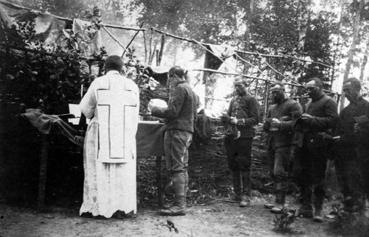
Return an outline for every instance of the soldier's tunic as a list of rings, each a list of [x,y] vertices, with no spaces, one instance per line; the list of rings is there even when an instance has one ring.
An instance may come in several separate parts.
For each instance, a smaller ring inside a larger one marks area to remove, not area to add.
[[[302,108],[299,103],[291,99],[286,99],[280,104],[275,104],[271,106],[268,112],[267,119],[277,118],[281,121],[280,126],[278,131],[273,132],[269,131],[268,127],[268,123],[265,122],[264,129],[268,131],[268,152],[272,165],[271,169],[273,173],[276,182],[285,182],[287,177],[289,176],[289,167],[291,163],[292,154],[292,147],[294,144],[294,127],[295,121],[302,113]]]
[[[171,91],[167,109],[163,110],[159,109],[152,110],[152,114],[155,116],[165,118],[167,119],[165,136],[164,139],[164,146],[167,170],[173,172],[187,172],[188,164],[188,149],[191,143],[194,130],[194,125],[198,104],[199,103],[198,98],[189,85],[188,82],[183,81],[178,83],[173,91]]]
[[[258,123],[259,115],[259,105],[255,98],[249,95],[239,96],[237,95],[231,102],[228,111],[228,116],[237,118],[238,122],[236,126],[238,131],[240,132],[239,137],[230,136],[226,136],[225,141],[225,147],[227,152],[229,168],[232,170],[240,170],[244,171],[249,170],[251,162],[251,152],[252,140],[255,135],[255,131],[254,126]]]
[[[342,110],[339,117],[340,119],[336,134],[342,137],[336,147],[337,151],[337,156],[335,163],[338,178],[345,198],[352,198],[345,204],[350,205],[355,205],[364,192],[369,195],[369,125],[368,121],[369,111],[369,102],[361,97],[357,102],[350,102],[350,104]],[[360,128],[358,133],[355,132],[354,126],[355,122],[359,124]]]
[[[313,116],[313,118],[307,123],[302,123],[302,128],[303,134],[301,142],[301,155],[299,156],[301,168],[300,179],[300,184],[302,185],[303,199],[303,205],[312,205],[312,195],[315,194],[315,199],[314,203],[315,207],[321,208],[325,194],[324,183],[327,160],[330,154],[328,149],[332,131],[336,126],[338,120],[337,105],[333,99],[324,94],[308,104],[305,112]]]
[[[234,193],[238,196],[250,195],[251,187],[250,173],[252,140],[255,135],[254,125],[258,124],[259,116],[259,105],[255,98],[246,94],[242,96],[236,95],[231,102],[227,114],[229,118],[233,117],[237,118],[237,125],[229,124],[227,126],[233,128],[230,130],[238,132],[236,134],[232,132],[232,133],[226,135],[224,143],[227,155],[229,168],[232,172]]]

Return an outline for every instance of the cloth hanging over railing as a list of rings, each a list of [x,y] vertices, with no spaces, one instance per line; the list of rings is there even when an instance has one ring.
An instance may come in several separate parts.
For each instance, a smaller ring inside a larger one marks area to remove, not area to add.
[[[52,129],[56,129],[56,132],[59,133],[66,138],[71,142],[76,145],[81,147],[83,146],[84,136],[83,132],[79,131],[72,126],[68,123],[63,120],[57,115],[51,115],[42,113],[39,109],[28,109],[26,112],[21,114],[21,116],[29,121],[31,125],[37,129],[41,134],[47,135],[51,133]],[[165,127],[162,123],[158,123],[147,121],[141,121],[138,125],[138,130],[136,135],[137,147],[137,156],[162,156],[164,153],[163,141],[164,137]]]

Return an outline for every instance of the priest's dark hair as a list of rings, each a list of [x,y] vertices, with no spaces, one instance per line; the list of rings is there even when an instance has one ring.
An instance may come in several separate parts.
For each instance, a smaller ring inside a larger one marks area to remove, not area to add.
[[[117,55],[110,55],[112,56],[108,56],[105,61],[105,72],[107,72],[111,70],[116,70],[120,72],[121,72],[123,66],[123,62],[119,56]]]

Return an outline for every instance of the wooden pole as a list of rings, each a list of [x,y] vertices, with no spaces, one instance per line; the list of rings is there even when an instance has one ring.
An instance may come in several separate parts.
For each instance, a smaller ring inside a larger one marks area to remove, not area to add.
[[[259,80],[256,80],[255,82],[255,86],[254,95],[257,99],[258,93],[258,85],[259,87],[258,83],[259,85]],[[258,67],[260,68],[260,60],[259,63]]]
[[[263,72],[259,69],[259,67],[255,65],[243,58],[239,55],[236,53],[235,55],[238,59],[247,64],[255,68],[261,73]]]
[[[165,41],[165,36],[163,33],[161,36],[161,41],[159,53],[158,58],[158,66],[160,66],[162,59],[164,49]]]
[[[47,173],[48,150],[49,143],[48,140],[48,136],[43,134],[42,136],[41,134],[41,148],[40,159],[39,174],[38,193],[38,197],[37,204],[38,210],[43,210],[45,203],[45,193],[46,189]]]
[[[162,157],[160,156],[156,156],[156,180],[158,191],[158,202],[159,208],[161,208],[163,203],[163,193],[162,176]]]
[[[264,106],[264,110],[263,119],[266,118],[268,110],[269,104],[269,82],[267,81],[265,81],[265,91]]]
[[[146,43],[147,39],[146,41],[146,35],[145,31],[142,31],[143,34],[144,48],[145,61],[144,61],[146,65],[147,61],[147,41]]]
[[[227,75],[231,75],[244,77],[253,79],[258,80],[266,81],[270,83],[280,83],[280,81],[274,80],[270,80],[265,78],[250,76],[244,74],[236,73],[232,73],[226,72],[210,69],[191,69],[194,71],[200,71],[216,73]],[[300,87],[305,87],[301,84],[290,82],[283,82],[283,84],[295,86]]]
[[[150,32],[149,41],[149,51],[148,60],[148,64],[151,66],[152,61],[151,57],[152,59],[152,41],[153,35],[153,31],[151,28]]]
[[[137,36],[140,31],[136,31],[134,35],[131,39],[130,41],[125,48],[121,56],[121,58],[123,58],[127,50],[130,46],[134,40]],[[142,28],[144,23],[141,23],[140,28]]]
[[[240,50],[235,50],[236,53],[241,53],[250,55],[266,57],[281,58],[285,58],[292,59],[300,61],[307,62],[314,64],[318,64],[323,66],[325,67],[332,68],[332,66],[318,61],[309,60],[307,59],[303,59],[292,56],[280,54],[266,54],[255,52]]]
[[[102,26],[102,27],[115,42],[120,46],[121,46],[124,51],[125,52],[127,48],[111,33],[108,29],[105,28],[107,27]]]
[[[156,66],[160,66],[159,59],[159,49],[156,49],[155,52],[156,62]]]

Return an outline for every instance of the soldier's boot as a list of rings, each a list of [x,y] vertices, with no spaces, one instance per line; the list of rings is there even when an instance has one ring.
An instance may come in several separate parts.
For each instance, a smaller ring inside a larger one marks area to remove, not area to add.
[[[249,172],[248,172],[241,172],[241,190],[242,194],[241,195],[241,199],[239,205],[241,207],[246,207],[250,206],[251,185],[250,174]]]
[[[315,208],[314,212],[313,221],[318,222],[323,222],[324,218],[323,217],[322,210],[323,206],[323,202],[322,198],[319,198],[319,200],[316,200],[314,203],[314,210]]]
[[[273,203],[270,202],[265,204],[264,207],[268,209],[271,209],[271,212],[276,213],[280,213],[282,210],[285,204],[285,201],[286,193],[284,190],[284,188],[283,183],[279,182],[278,181],[275,185],[275,198]]]
[[[313,221],[318,222],[323,222],[323,220],[324,220],[322,211],[323,209],[323,204],[325,193],[324,189],[324,185],[321,183],[319,183],[314,189],[315,198],[314,203],[314,212]]]
[[[355,197],[349,197],[344,200],[344,209],[346,212],[355,213],[359,213],[365,210],[365,197],[357,195],[353,196]],[[349,199],[350,198],[352,199]]]
[[[185,215],[186,213],[186,202],[185,183],[186,183],[185,176],[184,172],[178,172],[173,174],[173,179],[172,177],[173,182],[173,186],[175,194],[175,202],[173,206],[169,208],[160,210],[160,214],[162,215],[175,216]]]
[[[301,206],[298,211],[298,216],[301,216],[305,218],[312,218],[313,216],[313,208],[311,202],[311,198],[312,192],[310,187],[302,187],[302,202]]]
[[[353,212],[354,202],[354,200],[352,196],[345,196],[343,202],[343,208],[345,212],[349,212],[349,213]]]
[[[164,196],[162,200],[162,208],[166,209],[170,208],[173,204],[171,202],[168,198],[169,195],[174,192],[173,187],[173,175],[169,174],[168,173],[166,177],[170,177],[169,181],[167,183],[164,187]]]
[[[306,218],[312,218],[313,216],[313,209],[311,204],[302,204],[300,208],[298,210],[298,216],[300,216]]]
[[[282,213],[283,208],[285,208],[285,205],[286,193],[287,192],[278,190],[276,194],[275,201],[275,205],[271,210],[271,212],[275,214],[279,214]]]
[[[234,195],[234,200],[238,202],[241,201],[241,175],[240,171],[236,170],[232,172],[233,189],[234,191],[235,197]]]

